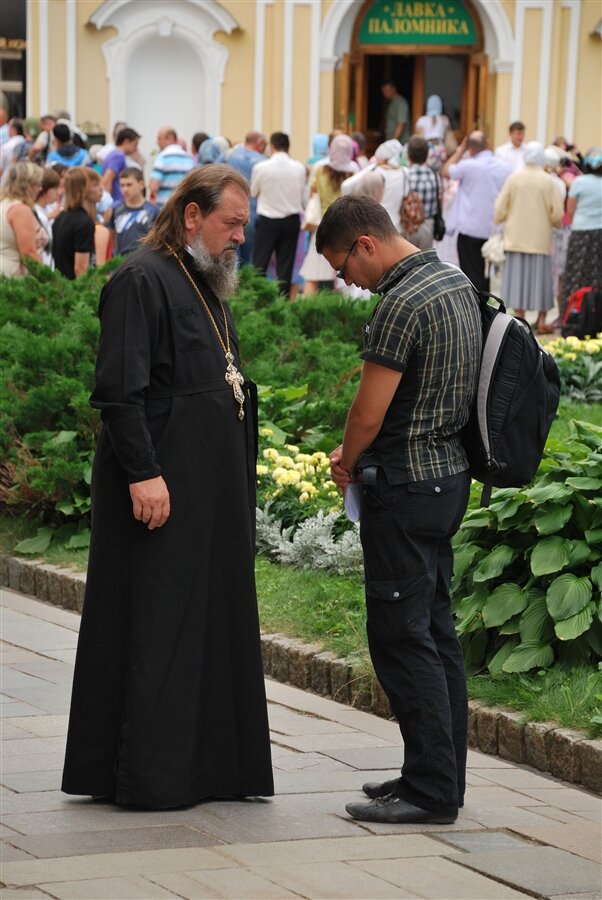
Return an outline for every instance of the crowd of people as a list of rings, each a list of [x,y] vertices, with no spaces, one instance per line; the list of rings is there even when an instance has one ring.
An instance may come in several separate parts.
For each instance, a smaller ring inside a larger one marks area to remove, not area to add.
[[[86,136],[71,122],[67,111],[26,120],[11,119],[0,131],[1,221],[0,272],[10,277],[25,274],[27,257],[39,260],[72,279],[113,255],[126,255],[136,249],[178,184],[192,169],[223,162],[233,167],[251,186],[251,214],[237,258],[278,280],[281,294],[292,297],[330,286],[354,297],[367,293],[343,281],[315,248],[315,229],[331,204],[340,196],[367,196],[376,199],[386,209],[397,232],[423,251],[434,246],[442,260],[458,264],[479,290],[489,290],[491,263],[484,246],[494,234],[506,253],[500,290],[513,310],[536,312],[539,332],[553,329],[545,320],[556,302],[561,317],[571,293],[582,286],[602,286],[602,150],[593,147],[585,156],[560,136],[548,148],[535,141],[525,142],[526,128],[520,121],[510,124],[508,141],[492,151],[484,131],[474,131],[458,144],[440,97],[430,96],[411,133],[408,104],[391,82],[381,86],[385,105],[382,142],[368,157],[364,134],[337,130],[315,136],[311,158],[303,162],[291,158],[289,136],[275,131],[269,138],[253,130],[239,143],[201,132],[194,133],[189,147],[172,126],[160,126],[156,138],[157,151],[148,166],[139,149],[140,134],[124,121],[116,123],[109,144],[87,146]]]

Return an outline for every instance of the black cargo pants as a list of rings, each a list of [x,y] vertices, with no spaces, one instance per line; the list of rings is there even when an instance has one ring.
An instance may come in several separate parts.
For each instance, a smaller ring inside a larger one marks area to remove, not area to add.
[[[368,641],[374,669],[399,723],[404,743],[404,760],[396,794],[415,805],[441,815],[455,815],[464,795],[467,746],[467,694],[463,658],[451,615],[449,589],[453,563],[451,539],[459,527],[467,506],[470,478],[467,472],[434,480],[389,485],[381,467],[364,484],[362,496],[361,533],[365,567]]]

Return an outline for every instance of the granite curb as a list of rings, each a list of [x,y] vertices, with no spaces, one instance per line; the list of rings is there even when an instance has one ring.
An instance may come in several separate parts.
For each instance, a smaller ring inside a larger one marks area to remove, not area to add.
[[[580,784],[592,791],[602,795],[602,740],[589,740],[583,732],[563,728],[552,722],[525,723],[520,713],[485,706],[481,701],[471,700],[469,704],[468,737],[470,747],[515,763],[526,765],[571,783]],[[388,701],[379,683],[373,678],[354,674],[353,659],[340,658],[316,645],[307,644],[278,634],[262,633],[261,638],[264,673],[274,679],[386,718],[392,718],[392,713]],[[27,560],[0,553],[0,584],[48,603],[81,613],[83,606],[86,575],[35,560]]]

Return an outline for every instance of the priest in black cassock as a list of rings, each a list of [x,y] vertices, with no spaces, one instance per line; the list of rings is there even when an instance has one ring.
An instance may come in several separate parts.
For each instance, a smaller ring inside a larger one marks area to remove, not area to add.
[[[249,216],[248,183],[229,166],[215,164],[190,172],[168,201],[142,247],[117,270],[103,289],[100,302],[101,334],[92,404],[101,411],[103,426],[95,458],[92,485],[92,540],[85,601],[78,644],[62,791],[104,797],[121,805],[153,809],[177,807],[206,799],[274,795],[254,577],[255,476],[257,419],[254,386],[242,378],[235,326],[225,299],[237,286],[236,252]]]

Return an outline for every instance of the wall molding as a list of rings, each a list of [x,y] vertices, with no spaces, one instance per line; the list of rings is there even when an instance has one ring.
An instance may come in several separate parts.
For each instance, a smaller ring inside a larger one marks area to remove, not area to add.
[[[484,52],[490,57],[492,70],[496,72],[510,72],[515,59],[515,37],[507,14],[500,0],[474,0],[474,6],[483,27],[485,42]],[[337,0],[330,8],[323,22],[320,38],[320,64],[322,71],[333,71],[345,52],[349,52],[354,23],[361,9],[363,0]]]
[[[204,124],[209,133],[218,134],[221,126],[222,85],[229,53],[226,47],[212,39],[217,30],[229,33],[239,26],[235,19],[213,0],[154,0],[150,3],[133,0],[106,0],[88,20],[99,29],[110,26],[117,30],[118,35],[102,45],[109,85],[109,113],[111,122],[126,120],[126,92],[123,87],[126,82],[128,62],[133,52],[142,44],[155,37],[175,37],[187,43],[199,59],[203,73],[202,93],[205,113]]]

